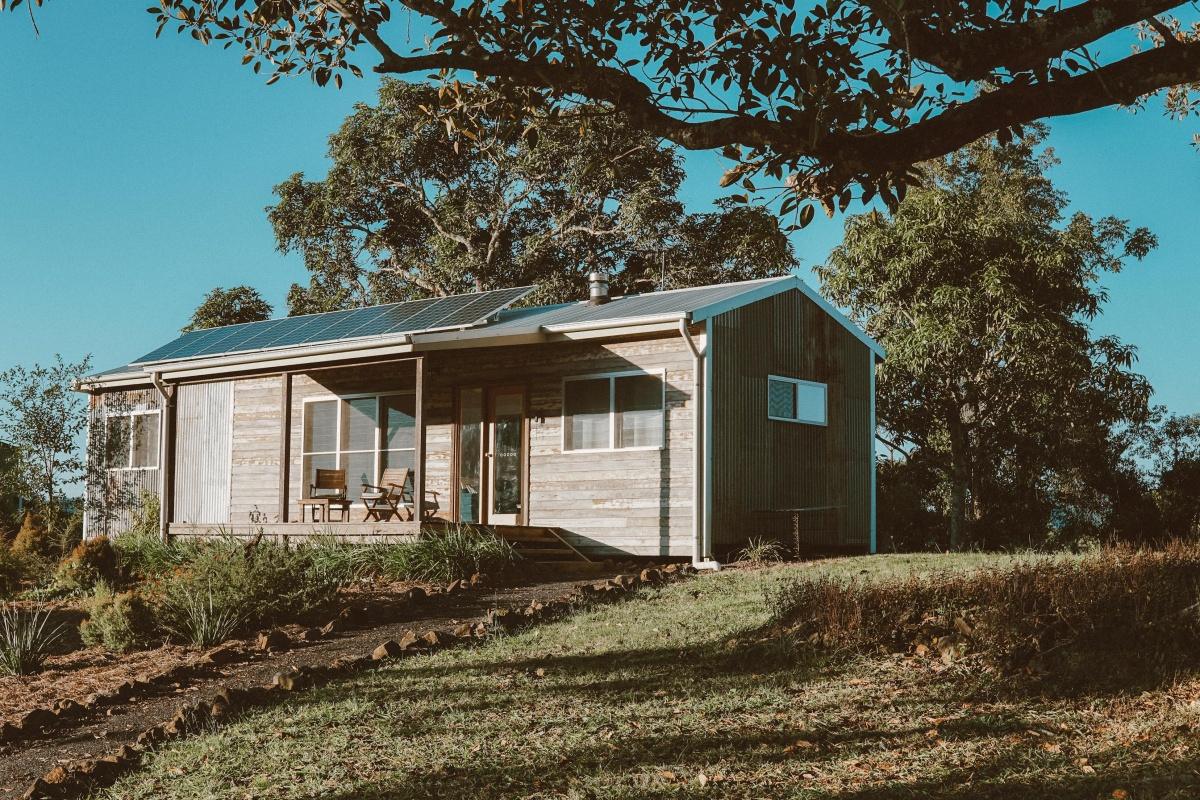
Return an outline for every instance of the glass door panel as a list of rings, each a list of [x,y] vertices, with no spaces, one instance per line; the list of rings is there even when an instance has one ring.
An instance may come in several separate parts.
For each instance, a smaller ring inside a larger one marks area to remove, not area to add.
[[[477,523],[482,521],[481,516],[483,509],[481,504],[482,492],[483,433],[484,425],[484,398],[482,388],[463,389],[459,396],[458,472],[459,488],[459,521],[467,523]]]
[[[488,522],[500,524],[518,524],[522,513],[522,480],[524,461],[524,415],[525,395],[523,389],[498,389],[492,391],[489,406],[490,450]]]

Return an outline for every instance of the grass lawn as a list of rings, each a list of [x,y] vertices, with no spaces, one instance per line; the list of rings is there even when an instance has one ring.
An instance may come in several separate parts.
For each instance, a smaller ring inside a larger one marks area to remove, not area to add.
[[[219,730],[175,744],[149,758],[146,767],[104,793],[105,797],[165,798],[268,797],[643,798],[647,797],[838,798],[1194,798],[1200,791],[1200,681],[1139,695],[1063,699],[970,695],[954,670],[938,672],[932,663],[883,655],[833,663],[808,658],[802,649],[750,635],[768,619],[766,593],[793,571],[824,570],[866,577],[995,563],[996,556],[949,556],[887,556],[721,573],[646,592],[637,600],[590,610],[566,620],[469,649],[407,659],[385,669],[295,696],[283,705],[245,717]]]

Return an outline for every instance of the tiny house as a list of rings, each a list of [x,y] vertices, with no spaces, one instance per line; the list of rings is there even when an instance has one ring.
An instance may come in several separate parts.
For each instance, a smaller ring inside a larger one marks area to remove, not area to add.
[[[126,366],[90,377],[80,385],[90,396],[89,457],[98,468],[88,490],[87,535],[117,534],[129,527],[141,497],[158,496],[161,531],[168,536],[257,533],[294,539],[323,532],[363,541],[412,538],[427,524],[478,524],[519,539],[523,531],[548,530],[582,556],[688,557],[701,564],[730,556],[751,538],[774,537],[797,549],[875,551],[874,375],[882,349],[799,278],[788,277],[609,298],[605,277],[594,273],[587,302],[515,308],[529,288],[498,290],[188,332]],[[379,491],[406,499],[379,514]],[[402,474],[406,486],[376,488]],[[317,484],[332,479],[343,484],[330,490]]]

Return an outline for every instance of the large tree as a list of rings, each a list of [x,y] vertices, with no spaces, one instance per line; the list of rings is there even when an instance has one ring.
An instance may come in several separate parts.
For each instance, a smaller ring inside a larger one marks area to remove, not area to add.
[[[12,493],[52,506],[60,499],[63,485],[84,478],[84,465],[79,440],[87,426],[86,402],[73,388],[89,372],[90,356],[71,364],[57,355],[53,364],[27,367],[17,366],[0,373],[0,439],[12,445],[16,452],[0,479]]]
[[[438,75],[450,81],[472,74],[493,82],[518,102],[568,110],[579,100],[608,104],[646,131],[692,149],[724,149],[748,172],[762,171],[828,203],[849,203],[852,184],[889,198],[901,195],[911,165],[946,154],[992,131],[1012,132],[1040,118],[1135,102],[1146,94],[1172,87],[1171,110],[1189,113],[1187,86],[1200,79],[1200,43],[1191,6],[1179,0],[1085,0],[1065,7],[1049,0],[999,0],[989,3],[954,0],[828,0],[799,6],[791,0],[645,0],[223,0],[159,0],[149,9],[160,25],[242,51],[244,63],[272,77],[308,72],[322,86],[369,67],[389,75]],[[414,18],[421,38],[406,34]]]
[[[219,286],[210,291],[193,313],[192,317],[188,324],[182,328],[182,332],[186,332],[249,322],[268,320],[274,310],[255,288],[243,285],[225,289]]]
[[[274,189],[280,201],[268,211],[281,251],[300,251],[312,276],[307,286],[294,286],[288,298],[291,314],[525,284],[538,284],[537,300],[548,302],[577,298],[586,293],[585,272],[599,269],[614,274],[617,292],[635,289],[641,284],[671,287],[763,277],[785,273],[796,265],[788,241],[775,218],[760,209],[732,205],[710,213],[685,213],[678,196],[683,174],[676,151],[619,117],[601,113],[583,128],[549,120],[480,115],[470,136],[447,138],[445,129],[426,113],[439,102],[435,87],[387,80],[382,84],[377,105],[360,105],[329,140],[330,169],[324,179],[313,181],[298,173]],[[473,93],[497,103],[495,94],[481,87],[461,86],[461,93]]]
[[[1095,482],[1095,465],[1112,461],[1109,438],[1115,429],[1145,417],[1149,385],[1131,369],[1133,349],[1111,336],[1093,336],[1089,323],[1101,309],[1107,293],[1097,283],[1103,274],[1119,270],[1127,258],[1141,258],[1156,244],[1152,233],[1112,217],[1096,219],[1079,212],[1066,219],[1067,198],[1044,174],[1053,156],[1037,148],[1043,131],[1032,131],[1023,142],[1001,145],[987,138],[927,167],[929,185],[911,191],[894,213],[870,213],[848,219],[845,240],[818,271],[831,298],[847,307],[889,351],[879,373],[878,410],[885,437],[899,454],[920,450],[922,459],[939,473],[954,546],[964,546],[1006,528],[1019,539],[1041,535],[1027,526],[1049,524],[1059,497],[1079,496],[1069,485],[1081,479]]]

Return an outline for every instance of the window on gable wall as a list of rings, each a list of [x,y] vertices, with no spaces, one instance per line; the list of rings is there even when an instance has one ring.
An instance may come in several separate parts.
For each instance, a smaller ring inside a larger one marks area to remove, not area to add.
[[[664,440],[664,383],[661,375],[644,373],[623,373],[567,379],[564,383],[564,431],[563,450],[570,451],[660,448]]]
[[[363,484],[377,485],[384,470],[401,467],[413,468],[415,463],[415,399],[413,393],[315,400],[304,403],[303,452],[304,488],[313,481],[316,469],[345,469],[350,499],[360,498]]]
[[[772,420],[821,425],[827,425],[827,386],[822,383],[771,375],[767,380],[767,415]]]
[[[109,469],[156,469],[158,465],[160,411],[143,411],[111,415],[107,417],[105,430],[106,464]]]

